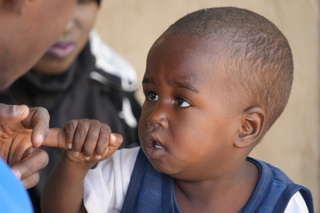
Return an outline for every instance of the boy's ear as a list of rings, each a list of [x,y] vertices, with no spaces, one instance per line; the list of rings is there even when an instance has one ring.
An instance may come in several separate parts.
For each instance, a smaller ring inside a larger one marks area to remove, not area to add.
[[[261,108],[257,107],[252,107],[243,111],[243,114],[241,120],[241,126],[238,137],[235,141],[235,146],[241,148],[247,147],[256,142],[259,141],[264,126],[265,118],[265,113]]]

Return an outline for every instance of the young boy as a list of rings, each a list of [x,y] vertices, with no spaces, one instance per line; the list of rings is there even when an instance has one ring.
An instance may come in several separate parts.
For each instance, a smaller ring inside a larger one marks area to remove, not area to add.
[[[108,139],[108,131],[104,125],[88,120],[72,121],[66,127],[65,132],[57,131],[60,135],[59,143],[66,143],[70,149],[64,153],[60,162],[46,184],[42,205],[44,212],[69,212],[157,212],[313,212],[312,196],[309,190],[292,182],[282,171],[264,162],[248,157],[250,151],[254,148],[283,111],[287,103],[291,89],[293,74],[293,64],[291,50],[285,37],[272,23],[260,15],[244,9],[227,7],[200,10],[183,17],[167,29],[153,45],[148,55],[146,69],[142,84],[146,99],[143,105],[139,125],[139,137],[141,148],[125,149],[115,152],[120,142],[112,135]],[[108,157],[94,169],[90,169],[96,162]],[[106,132],[106,137],[98,128]],[[86,138],[82,132],[88,132]]]

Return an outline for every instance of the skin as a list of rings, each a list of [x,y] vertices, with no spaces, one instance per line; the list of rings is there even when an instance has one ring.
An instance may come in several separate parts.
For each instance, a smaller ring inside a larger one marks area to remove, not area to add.
[[[77,212],[87,212],[82,204],[83,188],[82,184],[89,169],[98,162],[103,160],[112,155],[119,147],[123,140],[122,136],[118,134],[112,133],[110,127],[96,120],[81,119],[83,120],[75,120],[68,122],[63,130],[59,129],[50,129],[49,133],[43,145],[66,149],[57,165],[47,180],[44,191],[49,193],[43,193],[41,204],[42,211],[49,213],[52,212],[68,213]]]
[[[141,147],[154,168],[173,177],[175,181],[175,193],[178,204],[182,212],[238,212],[245,204],[254,190],[258,176],[258,167],[245,160],[248,154],[260,139],[264,132],[264,111],[258,107],[254,106],[244,107],[223,87],[224,74],[223,63],[218,58],[224,48],[219,41],[200,40],[170,35],[164,35],[151,49],[148,56],[146,70],[143,80],[143,88],[146,98],[143,106],[139,124],[139,135]],[[93,135],[89,131],[99,128],[90,125],[90,121],[85,121],[83,128],[76,128],[74,123],[72,129],[79,131],[79,137],[75,137],[78,142],[73,142],[72,149],[83,150],[84,155],[78,154],[78,151],[70,150],[65,152],[60,161],[47,181],[43,191],[42,210],[46,212],[52,210],[62,212],[86,212],[82,203],[83,189],[83,181],[88,171],[95,162],[105,158],[113,153],[118,145],[116,141],[110,137],[109,141],[96,139],[96,141],[108,142],[109,149],[99,160],[95,157],[97,153],[95,139],[87,142],[86,137]],[[56,132],[54,137],[49,137],[48,141],[63,141],[57,144],[69,144],[72,139],[64,139]],[[74,131],[65,127],[66,134],[73,135]]]
[[[142,113],[139,123],[139,136],[142,149],[153,166],[159,171],[171,175],[176,181],[176,195],[179,206],[183,212],[237,212],[248,200],[254,188],[257,178],[258,172],[256,167],[245,160],[249,151],[256,141],[252,140],[248,143],[243,141],[239,136],[242,132],[248,130],[245,123],[247,115],[245,108],[239,107],[223,86],[223,69],[217,59],[220,49],[216,42],[210,42],[206,40],[199,40],[167,35],[164,40],[154,46],[149,53],[146,70],[143,80],[143,88],[146,98],[142,108]],[[238,193],[242,193],[239,199]]]
[[[33,66],[45,51],[61,34],[62,30],[70,16],[75,0],[56,0],[52,1],[38,0],[18,0],[12,1],[4,0],[0,0],[0,24],[1,28],[0,39],[0,89],[4,89]],[[26,106],[11,106],[0,104],[0,137],[1,156],[12,167],[13,171],[23,182],[26,188],[34,186],[38,181],[38,171],[44,167],[48,161],[48,157],[46,153],[38,149],[33,148],[40,146],[46,136],[48,130],[49,116],[47,111],[42,108],[29,108]]]
[[[12,106],[0,104],[0,148],[0,156],[12,169],[12,170],[22,182],[26,188],[32,187],[38,183],[39,179],[38,171],[46,166],[48,162],[48,154],[42,150],[33,147],[38,147],[43,141],[47,134],[49,122],[49,113],[43,108],[29,108],[25,105],[21,106]]]
[[[80,53],[84,47],[88,40],[88,35],[92,28],[93,28],[98,10],[98,3],[94,0],[90,0],[88,1],[79,1],[74,8],[72,15],[64,29],[60,37],[53,46],[56,44],[66,43],[74,46],[74,48],[69,54],[62,58],[56,56],[52,54],[51,55],[49,50],[43,55],[33,68],[35,72],[45,74],[52,75],[59,74],[66,71],[70,67],[72,63]]]
[[[19,0],[15,1],[1,0],[0,5],[0,21],[1,31],[7,33],[1,33],[0,38],[1,43],[0,60],[0,75],[1,73],[0,89],[3,89],[9,86],[15,80],[22,75],[35,64],[49,46],[53,44],[61,34],[63,29],[70,17],[72,8],[75,4],[75,0],[57,0],[53,1],[35,0]]]

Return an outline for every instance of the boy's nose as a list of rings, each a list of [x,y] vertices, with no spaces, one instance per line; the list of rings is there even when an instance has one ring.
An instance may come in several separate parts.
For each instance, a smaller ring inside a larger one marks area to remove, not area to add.
[[[157,104],[157,105],[154,109],[150,115],[147,120],[148,128],[149,126],[153,128],[158,127],[167,128],[168,126],[167,114],[165,110],[166,106],[165,106],[162,104]]]

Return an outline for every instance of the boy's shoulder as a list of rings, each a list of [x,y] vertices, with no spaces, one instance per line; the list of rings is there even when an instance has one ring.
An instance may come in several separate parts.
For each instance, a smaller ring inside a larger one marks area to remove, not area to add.
[[[260,160],[250,157],[248,157],[247,160],[248,161],[254,164],[258,167],[259,171],[259,182],[262,181],[267,181],[271,178],[277,179],[282,182],[288,183],[289,184],[294,182],[282,171],[282,170],[275,166],[271,164],[264,161]]]
[[[272,209],[276,212],[283,212],[287,206],[291,198],[299,191],[308,206],[309,212],[313,208],[311,192],[305,187],[294,183],[282,170],[271,164],[263,161],[248,157],[247,160],[257,166],[259,170],[259,178],[257,184],[253,193],[250,199],[245,206],[241,212],[250,212],[250,209],[257,209],[258,205],[260,207],[258,209]]]

